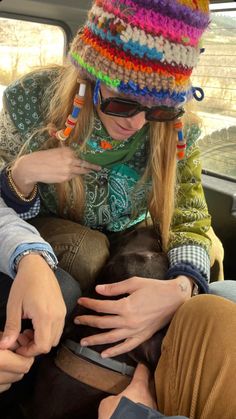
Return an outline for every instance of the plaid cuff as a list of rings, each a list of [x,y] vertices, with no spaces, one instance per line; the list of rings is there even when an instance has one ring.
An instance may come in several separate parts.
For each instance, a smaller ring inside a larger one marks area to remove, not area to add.
[[[25,212],[22,212],[18,214],[22,219],[27,220],[35,217],[39,214],[40,210],[40,197],[38,196],[36,200],[29,210]]]
[[[168,252],[169,264],[169,268],[172,269],[177,265],[181,265],[185,264],[190,265],[194,269],[196,269],[203,278],[209,283],[210,277],[210,259],[208,254],[204,248],[200,246],[196,245],[186,245],[180,246],[172,249]]]

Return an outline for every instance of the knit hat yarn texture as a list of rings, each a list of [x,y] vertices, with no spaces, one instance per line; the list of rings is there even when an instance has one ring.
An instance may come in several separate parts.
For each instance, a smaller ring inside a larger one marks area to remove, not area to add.
[[[70,49],[69,56],[74,65],[82,71],[83,77],[100,81],[116,92],[125,94],[148,105],[180,106],[192,98],[193,92],[190,77],[199,57],[201,50],[201,36],[209,24],[209,0],[95,0],[88,15],[88,19],[84,27],[79,30],[73,41]]]

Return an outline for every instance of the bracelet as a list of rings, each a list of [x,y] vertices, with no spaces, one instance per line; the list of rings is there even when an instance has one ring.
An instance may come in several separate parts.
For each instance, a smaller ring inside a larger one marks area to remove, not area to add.
[[[8,166],[6,169],[6,172],[9,185],[11,189],[16,195],[19,198],[23,201],[26,202],[30,202],[34,200],[37,195],[38,191],[38,187],[36,183],[34,186],[34,187],[32,191],[28,197],[25,197],[19,190],[15,184],[13,179],[12,174],[11,167]]]
[[[44,259],[49,266],[52,270],[55,270],[57,266],[57,264],[48,251],[44,250],[30,249],[28,249],[19,254],[15,259],[14,264],[14,269],[16,273],[20,262],[23,257],[31,254],[38,255],[39,255],[44,258]]]

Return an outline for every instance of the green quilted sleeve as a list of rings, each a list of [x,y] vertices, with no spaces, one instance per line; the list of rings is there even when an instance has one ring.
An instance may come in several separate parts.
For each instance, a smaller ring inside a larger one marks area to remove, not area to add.
[[[193,125],[192,129],[189,128],[187,132],[187,143],[186,158],[178,162],[177,167],[177,182],[176,201],[173,219],[172,220],[169,244],[169,250],[175,247],[186,245],[199,245],[209,252],[211,243],[206,233],[210,229],[211,219],[208,210],[201,181],[201,174],[202,168],[200,158],[200,150],[197,144],[197,139],[199,135],[199,128]]]

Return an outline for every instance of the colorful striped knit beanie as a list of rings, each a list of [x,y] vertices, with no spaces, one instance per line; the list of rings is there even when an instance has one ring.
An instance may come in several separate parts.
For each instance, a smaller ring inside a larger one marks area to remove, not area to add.
[[[87,21],[83,29],[79,30],[71,46],[69,56],[75,66],[83,70],[84,77],[94,80],[100,80],[113,90],[150,105],[180,106],[193,97],[194,91],[190,79],[193,68],[196,66],[201,49],[200,41],[203,33],[209,23],[209,0],[95,0],[89,13]]]

